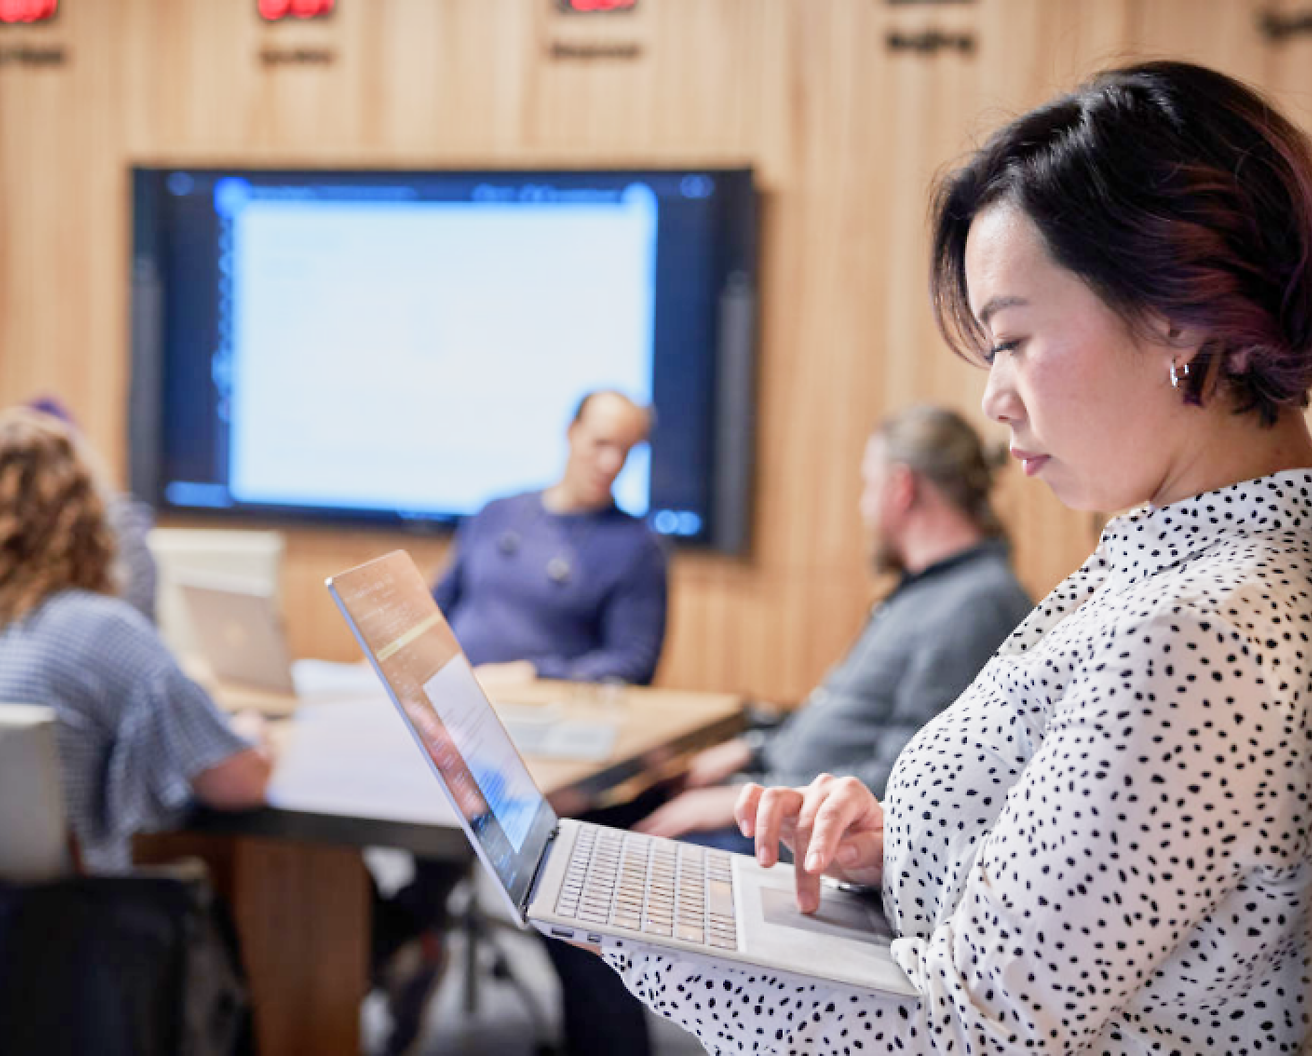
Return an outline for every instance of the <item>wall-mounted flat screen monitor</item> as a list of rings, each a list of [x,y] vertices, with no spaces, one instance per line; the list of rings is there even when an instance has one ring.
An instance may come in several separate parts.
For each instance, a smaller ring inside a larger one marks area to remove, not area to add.
[[[452,524],[493,497],[553,483],[565,463],[565,427],[582,393],[615,388],[656,409],[651,443],[635,450],[616,486],[616,502],[666,535],[733,553],[744,549],[750,524],[756,300],[756,196],[750,169],[547,171],[340,171],[140,167],[133,170],[131,463],[133,490],[163,510],[251,520],[287,519],[425,529]]]

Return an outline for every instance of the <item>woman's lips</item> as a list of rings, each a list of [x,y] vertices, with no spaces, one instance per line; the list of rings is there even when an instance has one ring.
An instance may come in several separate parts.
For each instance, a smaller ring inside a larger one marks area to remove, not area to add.
[[[1023,471],[1027,477],[1034,476],[1041,470],[1048,460],[1048,456],[1025,451],[1020,449],[1012,448],[1010,453],[1022,462]]]

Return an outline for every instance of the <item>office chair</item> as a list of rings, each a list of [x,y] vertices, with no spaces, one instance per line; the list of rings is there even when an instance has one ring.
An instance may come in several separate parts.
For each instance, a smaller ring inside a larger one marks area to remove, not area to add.
[[[512,990],[527,1017],[532,1049],[536,1056],[553,1056],[560,1051],[554,1040],[549,1019],[537,996],[512,967],[512,961],[498,935],[523,932],[512,920],[488,911],[480,901],[477,886],[481,866],[472,861],[452,875],[453,886],[446,899],[445,919],[409,936],[392,950],[384,938],[384,949],[377,949],[374,985],[386,995],[389,1014],[388,1028],[377,1051],[380,1056],[412,1051],[416,1041],[429,1033],[425,1028],[434,1012],[434,1000],[438,994],[448,995],[438,1002],[450,1015],[444,1014],[440,1029],[453,1035],[463,1047],[466,1037],[478,1039],[488,983],[503,983]],[[394,941],[393,929],[413,926],[412,906],[385,917],[384,933]],[[387,902],[375,904],[375,927],[387,910]],[[375,858],[375,867],[386,872],[388,864]],[[459,970],[458,991],[452,970]]]
[[[0,952],[0,1051],[9,1056],[184,1056],[247,1056],[252,1050],[253,1036],[235,934],[212,893],[202,866],[192,862],[113,877],[79,876],[63,808],[54,714],[48,707],[0,703]]]
[[[483,970],[494,980],[510,986],[520,1000],[531,1026],[535,1056],[555,1056],[561,1051],[552,1037],[547,1014],[540,1008],[537,996],[514,971],[509,956],[496,939],[499,932],[522,934],[522,929],[514,922],[492,913],[482,906],[478,892],[478,871],[483,867],[474,860],[464,883],[464,902],[454,916],[456,930],[462,934],[464,941],[464,964],[462,1002],[466,1015],[477,1014]]]

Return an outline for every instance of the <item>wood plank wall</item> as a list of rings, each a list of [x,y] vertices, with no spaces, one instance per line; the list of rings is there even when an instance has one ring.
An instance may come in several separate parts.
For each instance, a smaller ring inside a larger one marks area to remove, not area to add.
[[[870,0],[643,0],[632,15],[586,18],[558,15],[551,0],[339,0],[337,13],[322,23],[264,25],[254,0],[65,0],[54,23],[0,29],[0,403],[51,391],[63,395],[119,479],[124,474],[128,373],[128,166],[134,162],[380,166],[752,164],[764,195],[756,546],[746,560],[681,552],[674,564],[671,632],[659,682],[678,687],[735,690],[785,702],[802,696],[855,633],[871,594],[856,511],[859,455],[867,428],[886,411],[920,399],[946,402],[978,418],[982,375],[947,355],[933,331],[924,294],[924,194],[932,174],[1000,121],[1107,61],[1144,53],[1208,61],[1269,89],[1307,125],[1312,117],[1312,42],[1306,34],[1273,43],[1257,29],[1260,12],[1302,13],[1292,0],[992,0],[933,6]],[[410,545],[427,567],[441,564],[444,543],[385,533],[291,530],[283,591],[297,653],[350,658],[355,650],[321,590],[322,576],[396,545]],[[1025,583],[1041,595],[1087,553],[1098,525],[1087,515],[1065,512],[1043,489],[1008,472],[999,493]],[[931,31],[972,36],[973,52],[889,50],[887,37]],[[556,44],[637,44],[636,59],[563,59],[552,54]],[[265,65],[262,49],[330,48],[336,59],[329,65]],[[23,65],[15,51],[55,45],[66,51],[60,67]]]

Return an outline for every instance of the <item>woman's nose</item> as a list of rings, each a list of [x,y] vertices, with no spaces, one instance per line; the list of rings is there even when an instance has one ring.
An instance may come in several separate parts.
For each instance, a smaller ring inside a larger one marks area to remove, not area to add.
[[[1003,356],[996,360],[990,367],[989,374],[981,403],[982,412],[992,420],[999,422],[1011,422],[1021,417],[1022,409],[1014,384],[1007,357]]]

